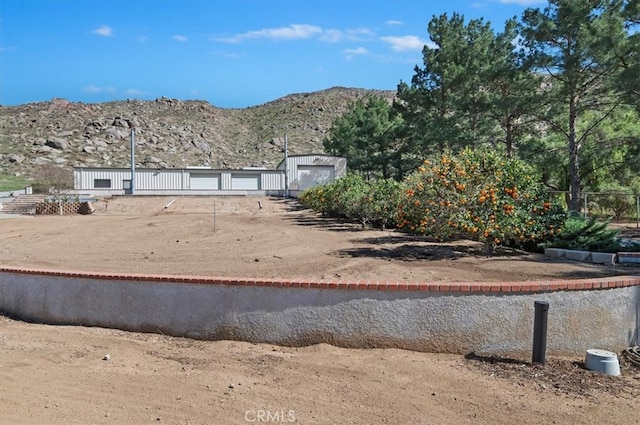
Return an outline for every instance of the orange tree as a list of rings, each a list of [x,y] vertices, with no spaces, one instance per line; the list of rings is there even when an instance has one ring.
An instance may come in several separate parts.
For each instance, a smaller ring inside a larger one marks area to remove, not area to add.
[[[538,242],[557,232],[564,223],[565,213],[561,206],[550,198],[531,167],[522,161],[514,158],[509,158],[492,151],[478,151],[467,148],[456,155],[447,152],[427,160],[404,181],[406,186],[403,199],[398,206],[398,227],[406,231],[430,236],[438,239],[465,238],[482,241],[487,254],[492,253],[497,245],[508,244],[526,245]]]
[[[397,218],[397,207],[402,197],[402,184],[392,179],[376,179],[370,181],[368,193],[370,201],[370,208],[372,212],[373,221],[378,224],[384,231],[388,225],[395,226]]]
[[[363,227],[370,226],[378,226],[384,229],[387,225],[395,226],[396,222],[397,207],[401,197],[401,184],[391,179],[374,179],[366,181],[362,176],[355,174],[348,174],[327,185],[316,186],[306,190],[300,195],[299,200],[302,204],[324,215],[341,218],[361,223]]]

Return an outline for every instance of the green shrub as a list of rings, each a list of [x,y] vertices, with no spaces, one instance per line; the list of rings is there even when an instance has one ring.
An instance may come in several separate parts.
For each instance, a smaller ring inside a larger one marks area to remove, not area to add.
[[[623,250],[617,237],[619,232],[618,230],[608,228],[608,222],[599,222],[594,218],[586,219],[577,215],[569,218],[560,232],[547,242],[540,244],[546,248],[560,248],[574,250],[605,252],[617,252]]]

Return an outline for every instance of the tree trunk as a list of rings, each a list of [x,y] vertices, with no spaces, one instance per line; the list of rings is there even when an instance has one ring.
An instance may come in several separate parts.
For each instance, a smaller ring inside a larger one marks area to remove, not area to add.
[[[570,99],[569,112],[569,136],[568,140],[569,162],[569,184],[570,194],[569,211],[574,211],[579,212],[581,203],[580,194],[580,183],[581,181],[579,163],[579,145],[576,139],[576,125],[577,117],[575,96]]]
[[[493,241],[487,238],[485,238],[484,243],[484,254],[487,256],[491,255],[494,253],[496,245]]]
[[[512,157],[513,145],[513,136],[512,121],[510,117],[507,117],[505,132],[506,154],[508,157]]]

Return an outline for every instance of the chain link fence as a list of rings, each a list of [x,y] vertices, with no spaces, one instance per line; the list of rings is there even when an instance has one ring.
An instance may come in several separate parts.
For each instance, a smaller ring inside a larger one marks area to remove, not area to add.
[[[585,191],[581,193],[580,212],[586,217],[593,216],[611,220],[617,222],[631,222],[635,223],[636,228],[640,230],[640,195],[631,193],[619,192],[591,192]],[[570,196],[568,191],[549,191],[565,205],[567,205]]]

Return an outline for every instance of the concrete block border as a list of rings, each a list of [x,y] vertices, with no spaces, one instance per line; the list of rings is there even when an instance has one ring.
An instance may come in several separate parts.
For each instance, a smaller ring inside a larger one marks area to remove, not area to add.
[[[627,263],[640,264],[640,252],[621,252],[619,253],[618,254],[618,259],[620,263]]]
[[[544,252],[546,256],[554,258],[561,258],[565,257],[566,249],[556,248],[546,248]]]
[[[584,262],[588,262],[591,261],[591,252],[589,251],[571,250],[565,250],[565,258],[572,260]]]
[[[591,252],[591,259],[592,263],[597,264],[616,265],[618,256],[616,253],[611,253]]]
[[[26,320],[54,324],[96,326],[142,332],[159,332],[170,335],[210,340],[227,339],[295,346],[325,343],[354,348],[391,347],[421,351],[521,356],[530,356],[535,301],[550,302],[547,350],[551,354],[582,355],[587,348],[596,347],[616,351],[638,343],[640,300],[640,275],[590,279],[502,283],[403,282],[275,280],[43,270],[0,266],[0,311]]]
[[[553,258],[565,258],[571,260],[585,262],[590,262],[596,264],[601,264],[614,265],[618,263],[623,264],[640,264],[640,252],[629,252],[607,253],[586,251],[572,250],[557,248],[546,248],[544,252],[546,257]]]

